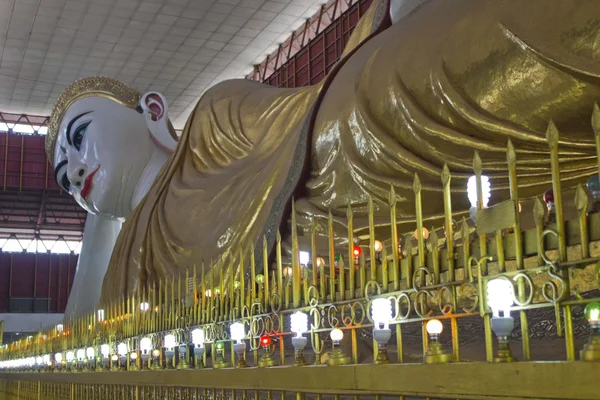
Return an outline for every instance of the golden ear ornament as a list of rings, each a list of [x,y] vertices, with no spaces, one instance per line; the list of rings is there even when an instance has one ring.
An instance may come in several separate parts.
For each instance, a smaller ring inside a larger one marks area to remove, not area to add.
[[[138,106],[140,95],[139,91],[129,87],[115,79],[104,77],[90,77],[80,79],[65,88],[59,96],[53,108],[48,125],[48,131],[45,143],[45,148],[48,159],[53,163],[55,147],[59,128],[63,117],[70,106],[76,101],[86,97],[95,96],[108,98],[124,106],[134,109]]]

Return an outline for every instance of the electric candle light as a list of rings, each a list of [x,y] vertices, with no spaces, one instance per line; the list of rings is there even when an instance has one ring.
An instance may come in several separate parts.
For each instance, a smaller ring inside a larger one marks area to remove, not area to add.
[[[95,351],[93,347],[88,347],[86,350],[86,354],[87,360],[85,360],[87,363],[89,368],[93,370],[95,369],[95,365],[94,361],[95,355]]]
[[[389,328],[389,323],[392,319],[392,307],[391,300],[386,298],[375,298],[371,304],[371,314],[374,322],[373,333],[373,338],[378,346],[378,352],[374,362],[377,364],[386,364],[390,362],[387,354],[387,344],[391,337],[391,331]]]
[[[514,302],[514,288],[512,282],[507,279],[498,278],[487,281],[487,300],[488,306],[492,309],[493,315],[491,322],[491,328],[498,338],[498,350],[497,355],[494,359],[495,362],[509,362],[514,361],[509,345],[509,338],[511,333],[514,328],[514,321],[510,314],[510,309]]]
[[[102,344],[100,347],[100,353],[102,356],[102,362],[103,368],[104,370],[108,369],[109,365],[110,357],[110,346],[107,344]]]
[[[316,266],[319,267],[324,266],[325,264],[325,260],[323,258],[319,257],[316,260]]]
[[[424,358],[424,362],[428,364],[435,363],[443,363],[451,361],[451,355],[443,351],[439,338],[443,330],[443,325],[440,321],[436,319],[432,319],[427,322],[425,327],[430,339],[429,346]]]
[[[139,369],[139,367],[137,365],[137,363],[138,355],[136,351],[132,351],[129,356],[130,358],[129,370],[132,371],[138,371]]]
[[[288,276],[286,277],[291,277],[293,274],[293,269],[289,266],[283,269],[283,275]]]
[[[145,302],[141,302],[143,303],[140,303],[140,309],[141,311],[145,311],[149,310],[150,306],[149,307],[149,303]]]
[[[237,342],[234,345],[234,350],[238,357],[238,362],[237,367],[242,368],[246,367],[245,356],[246,344],[242,341],[246,335],[245,328],[243,324],[239,322],[236,322],[230,325],[230,337]]]
[[[177,345],[177,342],[175,336],[171,334],[167,334],[164,338],[164,346],[166,349],[165,353],[166,357],[166,368],[168,369],[173,369],[174,350]]]
[[[330,333],[330,337],[332,341],[332,351],[330,357],[327,361],[327,364],[330,366],[342,365],[350,363],[350,358],[346,356],[340,348],[340,344],[344,336],[343,331],[338,328],[334,328]]]
[[[302,334],[308,331],[308,316],[304,312],[297,311],[290,316],[291,324],[291,331],[296,334],[292,338],[292,344],[295,350],[295,360],[294,365],[298,366],[307,365],[303,355],[303,351],[307,344],[307,338],[302,336]]]
[[[478,200],[477,185],[476,176],[474,175],[469,178],[467,185],[467,193],[469,201],[471,205],[470,212],[470,216],[473,222],[476,222],[476,212],[478,208]],[[482,196],[483,208],[487,208],[491,195],[491,184],[488,176],[483,175],[481,176]]]
[[[197,328],[191,331],[192,342],[194,346],[193,349],[194,359],[194,363],[196,368],[203,368],[203,357],[205,350],[204,345],[205,337],[204,330]]]
[[[259,367],[270,367],[276,364],[272,357],[270,352],[270,348],[272,341],[270,335],[264,335],[260,337],[260,343],[263,348],[263,354],[260,358],[258,363]]]
[[[584,312],[585,316],[588,321],[590,329],[590,336],[587,343],[584,346],[583,350],[581,350],[580,355],[581,360],[586,361],[600,361],[600,303],[594,302],[586,305]]]
[[[105,313],[103,309],[99,309],[98,311],[97,309],[97,318],[98,322],[103,322],[105,318]]]
[[[159,370],[161,369],[160,360],[161,351],[157,349],[153,349],[155,350],[152,350],[152,365],[151,369],[154,370]]]
[[[121,369],[126,369],[127,360],[128,346],[123,342],[122,342],[118,344],[117,348],[117,352],[119,356],[119,360]]]
[[[145,337],[140,340],[140,346],[142,365],[142,369],[148,369],[148,363],[153,347],[151,338],[147,337]]]
[[[63,324],[60,324],[56,325],[56,330],[58,333],[62,333],[64,329],[64,328]]]
[[[224,343],[221,341],[219,341],[214,344],[216,350],[214,356],[212,366],[213,364],[213,368],[217,368],[217,369],[226,367],[229,365],[225,362],[224,355]]]
[[[181,370],[185,369],[189,369],[189,364],[187,361],[187,354],[188,346],[187,342],[181,342],[179,345],[178,351],[179,355],[179,361],[178,359],[177,369]]]

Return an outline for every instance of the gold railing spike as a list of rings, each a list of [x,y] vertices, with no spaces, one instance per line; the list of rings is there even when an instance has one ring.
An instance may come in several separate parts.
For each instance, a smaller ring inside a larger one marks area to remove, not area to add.
[[[415,194],[420,192],[422,188],[422,185],[419,177],[417,173],[414,174],[413,186],[413,190],[415,193]]]
[[[592,118],[591,121],[592,127],[594,132],[596,136],[600,135],[600,107],[599,107],[597,102],[595,102],[593,106]]]
[[[348,255],[349,277],[349,285],[348,298],[353,299],[355,295],[356,286],[355,281],[355,272],[356,264],[354,254],[353,252],[354,248],[353,216],[351,204],[348,204],[346,213],[347,217],[347,224],[348,246]]]
[[[587,194],[583,188],[582,184],[578,184],[575,193],[575,205],[577,210],[581,212],[583,210],[587,211],[588,203],[588,198]]]
[[[557,128],[552,120],[550,120],[547,127],[546,134],[546,139],[550,148],[551,149],[557,145],[558,143],[559,133]]]
[[[377,267],[375,249],[375,236],[374,213],[374,205],[373,201],[372,196],[368,195],[368,210],[369,232],[369,254],[370,260],[371,280],[377,281]]]
[[[396,204],[397,202],[394,186],[390,184],[390,191],[388,199],[390,210],[390,232],[392,244],[392,260],[393,264],[392,269],[392,274],[393,290],[395,291],[400,289],[400,269],[399,240],[397,226]]]
[[[477,176],[482,174],[482,163],[481,159],[477,150],[475,150],[473,160],[473,170]]]
[[[336,278],[335,271],[335,255],[334,238],[333,217],[330,209],[328,215],[328,235],[327,237],[328,241],[330,273],[329,280],[329,289],[332,303],[336,298],[335,294],[336,289],[335,282]]]
[[[517,162],[516,161],[516,153],[513,145],[511,140],[509,139],[508,138],[507,147],[507,161],[509,164]]]
[[[447,185],[450,181],[451,175],[448,167],[446,163],[444,163],[442,170],[441,177],[442,183],[443,185]]]
[[[589,247],[588,224],[587,217],[588,201],[588,197],[582,185],[578,184],[576,189],[575,196],[575,205],[578,211],[579,215],[580,240],[581,244],[581,254],[584,259],[589,257]]]

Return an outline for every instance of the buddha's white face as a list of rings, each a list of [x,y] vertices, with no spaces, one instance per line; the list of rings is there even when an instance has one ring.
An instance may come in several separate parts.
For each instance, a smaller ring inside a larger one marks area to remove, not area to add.
[[[54,165],[56,179],[63,189],[69,192],[82,207],[92,214],[121,219],[127,217],[132,212],[132,197],[142,174],[152,155],[153,145],[144,114],[121,105],[114,101],[101,97],[88,97],[79,100],[69,107],[61,122],[56,143]]]

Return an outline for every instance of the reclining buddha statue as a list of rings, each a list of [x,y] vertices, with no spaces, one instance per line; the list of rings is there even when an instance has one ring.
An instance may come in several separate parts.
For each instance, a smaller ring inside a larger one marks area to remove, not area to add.
[[[169,123],[166,99],[158,92],[141,93],[110,78],[85,78],[74,83],[63,91],[52,113],[46,149],[59,183],[91,214],[124,221],[102,282],[103,301],[132,293],[139,287],[223,257],[237,263],[237,249],[261,244],[264,235],[272,247],[278,229],[290,219],[290,201],[294,197],[299,224],[326,219],[329,211],[341,220],[348,205],[363,217],[369,195],[375,203],[376,215],[388,215],[387,194],[394,187],[399,218],[414,219],[413,180],[416,172],[423,185],[423,211],[427,216],[443,212],[440,174],[445,163],[452,173],[453,210],[467,210],[466,181],[472,173],[473,153],[478,151],[492,183],[494,199],[507,199],[506,144],[510,138],[517,152],[520,193],[523,197],[538,195],[550,186],[551,176],[545,131],[551,119],[558,129],[562,179],[566,188],[580,182],[596,172],[596,153],[588,119],[593,105],[600,97],[600,9],[594,0],[524,0],[520,1],[438,0],[414,1],[398,15],[388,0],[376,0],[356,27],[339,62],[319,84],[297,88],[277,88],[247,80],[227,80],[207,90],[193,110],[179,139]],[[90,287],[101,282],[85,282]]]

